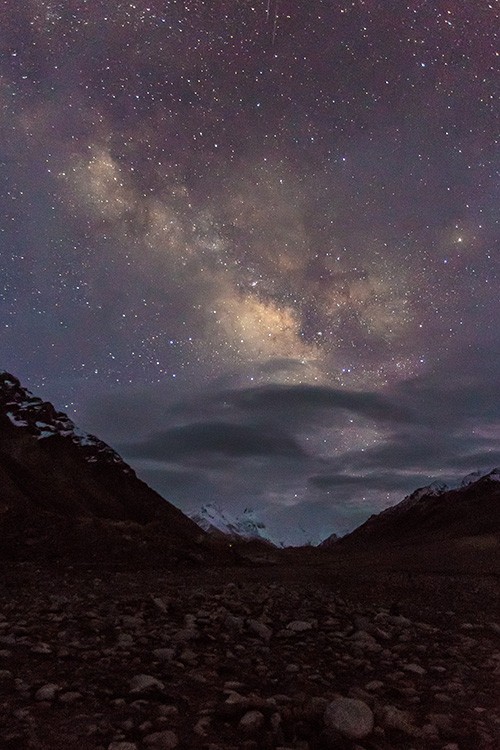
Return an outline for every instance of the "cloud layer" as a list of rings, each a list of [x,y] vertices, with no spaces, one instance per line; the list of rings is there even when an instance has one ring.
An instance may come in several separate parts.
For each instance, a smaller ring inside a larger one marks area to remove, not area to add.
[[[347,532],[369,515],[397,501],[415,489],[437,478],[452,482],[475,469],[488,470],[500,463],[500,414],[494,398],[500,384],[500,370],[495,352],[482,350],[471,356],[450,390],[448,384],[451,361],[429,374],[379,392],[341,390],[324,386],[278,385],[213,388],[205,393],[171,402],[160,388],[154,408],[145,409],[143,424],[134,416],[140,439],[133,443],[120,443],[120,450],[156,488],[188,511],[208,501],[239,510],[251,504],[289,541],[304,537],[296,531],[304,528],[316,540],[332,531]],[[140,415],[143,396],[128,395],[99,403],[103,429],[109,429],[113,421],[117,430],[128,410]],[[488,366],[491,379],[484,385],[482,370]]]

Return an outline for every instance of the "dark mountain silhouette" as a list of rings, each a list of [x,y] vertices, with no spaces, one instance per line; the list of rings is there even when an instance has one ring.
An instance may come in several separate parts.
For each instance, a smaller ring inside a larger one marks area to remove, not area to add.
[[[417,490],[397,505],[369,518],[365,523],[335,543],[334,548],[337,554],[366,560],[369,565],[378,564],[401,567],[469,572],[500,573],[500,469],[496,469],[483,476],[469,475],[456,490],[437,483]]]
[[[495,470],[465,486],[455,489],[449,489],[444,485],[435,484],[417,490],[397,505],[369,518],[366,522],[337,543],[343,546],[362,543],[388,541],[397,545],[476,536],[487,534],[500,534],[500,470]]]
[[[35,555],[53,557],[68,556],[119,559],[125,555],[133,558],[168,559],[178,556],[200,558],[202,548],[210,546],[203,531],[180,511],[145,484],[114,450],[96,437],[80,431],[66,415],[22,387],[18,379],[5,372],[0,374],[0,532],[2,536],[0,556],[22,558]]]
[[[317,547],[321,549],[328,549],[334,545],[339,541],[340,537],[336,533],[332,533],[318,544]]]

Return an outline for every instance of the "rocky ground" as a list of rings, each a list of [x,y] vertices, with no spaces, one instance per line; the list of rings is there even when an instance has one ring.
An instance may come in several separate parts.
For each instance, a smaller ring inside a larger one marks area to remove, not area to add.
[[[500,620],[497,579],[393,574],[357,577],[351,572],[337,575],[326,568],[277,566],[268,569],[196,570],[186,572],[34,568],[28,564],[5,564],[0,578],[0,747],[15,750],[165,750],[176,747],[209,750],[342,750],[435,749],[444,750],[491,750],[500,747]]]

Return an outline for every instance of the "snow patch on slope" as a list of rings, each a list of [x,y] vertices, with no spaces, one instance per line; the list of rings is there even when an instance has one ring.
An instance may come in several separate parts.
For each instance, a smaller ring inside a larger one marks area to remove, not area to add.
[[[277,523],[275,528],[271,528],[259,518],[258,513],[250,508],[246,508],[240,515],[235,515],[223,510],[215,503],[209,503],[202,506],[199,511],[188,513],[188,516],[204,530],[215,536],[237,539],[250,540],[260,540],[279,548],[309,546],[316,546],[325,535],[313,535],[299,524],[287,528],[285,536]]]
[[[204,530],[214,535],[250,540],[260,540],[274,545],[276,543],[271,538],[264,523],[258,519],[254,511],[250,508],[246,508],[241,516],[232,516],[228,512],[223,510],[213,503],[209,503],[202,506],[198,512],[188,514],[190,518]]]
[[[423,497],[436,497],[454,489],[464,488],[481,480],[500,481],[500,468],[495,468],[486,473],[479,471],[473,472],[467,475],[457,484],[448,485],[441,481],[436,481],[427,486],[418,489],[406,497],[399,503],[384,510],[380,515],[386,516],[398,514],[407,510],[418,503]]]
[[[419,502],[424,497],[438,496],[446,492],[451,489],[446,483],[439,481],[434,481],[430,485],[420,488],[419,488],[399,502],[399,503],[384,510],[380,515],[383,516],[395,515],[404,512]]]
[[[490,473],[486,475],[486,478],[490,480],[491,481],[500,482],[500,468],[498,467],[493,469]]]
[[[56,437],[68,439],[81,450],[84,458],[89,463],[98,463],[115,464],[121,468],[124,473],[133,474],[133,470],[125,464],[119,455],[105,443],[96,437],[77,428],[68,416],[62,412],[57,411],[51,404],[35,396],[29,391],[21,386],[18,380],[8,373],[0,372],[0,408],[14,426],[26,430],[39,440],[45,440]]]

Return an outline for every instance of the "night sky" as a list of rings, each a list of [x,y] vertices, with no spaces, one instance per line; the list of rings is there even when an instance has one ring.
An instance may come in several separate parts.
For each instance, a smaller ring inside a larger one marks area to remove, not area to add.
[[[149,484],[186,511],[212,500],[233,513],[251,505],[277,534],[292,540],[299,524],[313,537],[346,531],[431,479],[451,480],[500,463],[499,125],[498,4],[487,0],[169,0],[113,2],[102,0],[2,0],[0,7],[0,366],[119,450]]]

